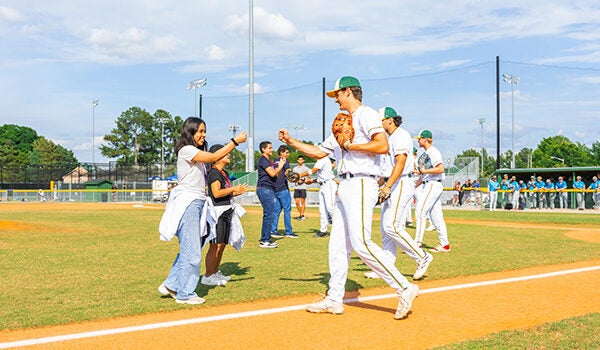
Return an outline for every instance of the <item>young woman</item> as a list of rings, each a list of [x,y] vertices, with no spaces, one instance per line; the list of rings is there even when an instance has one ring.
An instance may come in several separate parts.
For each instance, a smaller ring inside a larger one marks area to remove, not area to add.
[[[206,169],[204,163],[217,161],[225,156],[240,143],[245,142],[247,137],[245,132],[239,133],[224,147],[213,153],[206,151],[206,124],[201,118],[188,117],[182,126],[180,138],[176,144],[178,184],[171,193],[159,226],[161,240],[170,241],[174,236],[178,237],[180,248],[167,278],[158,288],[161,294],[175,298],[177,303],[195,305],[204,303],[205,299],[198,296],[195,291],[200,277],[201,245],[201,237],[206,231],[205,205],[206,199]]]
[[[201,279],[201,283],[205,285],[214,286],[220,285],[224,286],[231,278],[222,274],[219,268],[222,258],[224,250],[228,243],[231,231],[232,218],[235,214],[233,206],[233,197],[244,193],[247,189],[247,184],[232,185],[227,172],[224,168],[230,163],[230,154],[226,154],[223,158],[212,164],[211,168],[208,172],[208,189],[209,195],[213,202],[217,215],[216,238],[210,241],[209,248],[205,258],[206,270],[205,274]],[[216,152],[225,146],[218,144],[210,147],[210,152]]]

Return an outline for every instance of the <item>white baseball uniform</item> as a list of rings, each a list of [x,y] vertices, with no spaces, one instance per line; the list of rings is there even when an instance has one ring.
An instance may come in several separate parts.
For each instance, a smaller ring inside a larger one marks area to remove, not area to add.
[[[327,233],[327,227],[330,221],[333,217],[333,212],[337,188],[337,184],[334,180],[335,176],[333,172],[331,160],[327,157],[323,157],[317,161],[313,167],[313,169],[317,169],[316,173],[317,175],[317,181],[320,185],[319,194],[320,231],[320,232]]]
[[[330,272],[329,289],[327,294],[330,299],[337,302],[343,302],[350,258],[353,249],[364,263],[394,289],[399,293],[408,288],[411,284],[397,269],[393,260],[376,244],[372,240],[371,229],[374,209],[378,196],[377,178],[381,175],[379,158],[376,154],[364,152],[342,150],[332,133],[319,147],[324,152],[334,155],[341,181],[338,187],[338,196],[335,204],[331,234],[329,242],[329,266]],[[364,144],[370,141],[376,133],[384,133],[380,118],[376,110],[366,106],[362,105],[352,114],[355,134],[352,144]]]
[[[395,261],[398,246],[410,257],[418,262],[426,256],[425,252],[418,246],[410,235],[405,229],[405,220],[406,214],[411,208],[410,202],[413,198],[415,189],[414,175],[412,174],[414,170],[414,158],[412,154],[413,143],[410,134],[402,128],[398,127],[392,134],[388,136],[389,152],[384,158],[383,177],[389,177],[396,163],[396,156],[404,154],[407,156],[400,178],[392,185],[390,197],[382,205],[380,230],[382,234],[382,247],[386,253],[390,254],[390,258]]]
[[[426,226],[426,219],[428,215],[437,232],[441,247],[449,245],[446,225],[443,216],[440,199],[443,192],[443,187],[442,182],[445,174],[426,174],[422,175],[423,187],[416,204],[415,214],[417,222],[415,240],[418,244],[422,244],[424,233]],[[437,148],[430,146],[431,147],[420,155],[419,162],[425,164],[425,168],[432,168],[444,163],[441,154]]]

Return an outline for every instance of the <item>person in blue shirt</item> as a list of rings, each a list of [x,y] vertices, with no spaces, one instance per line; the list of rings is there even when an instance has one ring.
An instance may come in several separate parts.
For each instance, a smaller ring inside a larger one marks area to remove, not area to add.
[[[593,208],[596,209],[600,209],[600,181],[599,181],[597,176],[592,177],[592,181],[587,189],[592,191],[592,196],[594,204]]]
[[[567,186],[567,185],[562,176],[559,176],[557,183],[555,184],[555,188],[556,188],[559,200],[559,209],[563,209],[567,208],[568,204],[568,193],[566,192]]]
[[[498,189],[500,189],[500,184],[498,183],[496,175],[493,175],[489,182],[488,183],[488,188],[490,203],[490,211],[495,211],[497,207],[498,195]]]
[[[584,196],[585,184],[582,180],[581,176],[577,176],[575,181],[573,183],[573,189],[580,190],[582,191],[576,191],[576,197],[577,209],[580,210],[584,210],[585,208]]]
[[[528,209],[527,204],[527,193],[526,193],[522,191],[527,190],[527,186],[523,180],[519,180],[518,184],[519,186],[519,194],[520,192],[519,200],[519,204],[522,210],[523,209]]]
[[[518,182],[516,178],[516,176],[512,176],[510,180],[510,184],[509,185],[512,192],[511,200],[513,205],[513,210],[518,210],[519,208],[520,187]]]
[[[545,208],[546,204],[545,182],[543,181],[542,176],[538,176],[537,179],[535,186],[536,185],[537,196],[538,208],[539,209]]]
[[[547,192],[548,208],[550,209],[554,209],[555,207],[555,196],[556,198],[555,185],[551,179],[546,179],[545,189]]]
[[[272,143],[268,141],[262,141],[259,146],[262,154],[257,163],[257,168],[258,178],[256,188],[256,192],[263,209],[263,213],[261,231],[261,235],[259,247],[264,248],[277,248],[279,244],[271,241],[271,231],[274,218],[275,186],[275,181],[277,177],[282,171],[285,162],[271,162],[270,158],[273,152]]]
[[[536,208],[537,206],[536,193],[534,192],[536,188],[536,185],[535,176],[531,176],[529,181],[527,183],[527,188],[530,192],[527,193],[528,205],[529,208]]]
[[[507,174],[504,174],[501,183],[501,190],[505,191],[502,195],[502,203],[501,203],[503,207],[508,203],[510,202],[510,181]]]
[[[275,181],[275,190],[274,215],[271,228],[271,238],[275,237],[279,238],[284,237],[277,230],[281,212],[283,209],[284,215],[285,237],[292,238],[297,238],[298,236],[292,231],[291,216],[291,195],[288,184],[287,178],[284,174],[291,168],[288,161],[289,153],[289,148],[285,145],[281,145],[278,149],[279,158],[275,161],[285,163],[281,171],[278,175]]]

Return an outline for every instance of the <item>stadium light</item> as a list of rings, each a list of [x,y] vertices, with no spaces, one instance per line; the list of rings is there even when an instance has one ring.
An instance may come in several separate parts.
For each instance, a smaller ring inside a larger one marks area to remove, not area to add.
[[[563,165],[565,162],[566,161],[562,158],[557,157],[553,156],[550,156],[551,159],[557,160],[562,162]]]
[[[207,80],[208,79],[204,78],[203,79],[199,79],[189,82],[188,85],[187,89],[190,90],[194,90],[195,96],[194,94],[195,117],[197,114],[200,119],[202,116],[201,106],[202,102],[202,95],[201,93],[199,102],[200,108],[200,112],[199,116],[197,113],[196,102],[197,95],[196,91],[199,87],[203,87],[207,84]]]
[[[504,82],[509,83],[511,86],[511,103],[512,113],[511,111],[512,119],[512,157],[511,168],[515,168],[515,163],[514,140],[514,85],[518,85],[520,77],[510,74],[503,74],[503,78]]]

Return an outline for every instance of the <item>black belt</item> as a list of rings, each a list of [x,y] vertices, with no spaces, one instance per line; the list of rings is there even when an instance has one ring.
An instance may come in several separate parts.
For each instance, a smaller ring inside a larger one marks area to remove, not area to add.
[[[343,179],[347,179],[357,177],[370,177],[376,179],[379,177],[375,175],[362,174],[358,174],[346,173],[345,174],[341,174],[340,177]]]
[[[440,182],[441,184],[442,180],[428,180],[430,181],[425,181],[425,183],[432,182]]]

